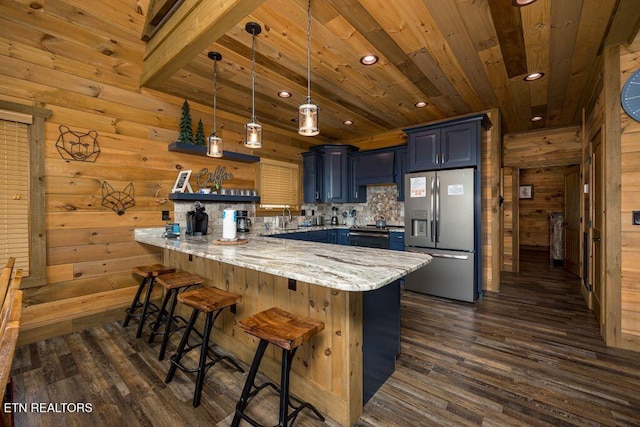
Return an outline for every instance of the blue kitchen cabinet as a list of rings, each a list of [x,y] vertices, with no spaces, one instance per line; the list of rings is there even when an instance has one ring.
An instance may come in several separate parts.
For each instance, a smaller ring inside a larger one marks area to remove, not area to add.
[[[404,185],[404,176],[407,171],[407,150],[406,146],[395,149],[394,168],[394,181],[396,184],[398,193],[397,198],[398,201],[404,201],[405,192]]]
[[[327,239],[328,243],[335,244],[339,243],[338,242],[338,230],[336,229],[329,229],[331,230],[327,230]]]
[[[401,231],[391,231],[390,233],[389,250],[404,251],[405,249],[405,233]]]
[[[338,229],[337,232],[337,243],[341,245],[350,245],[350,234],[348,229]]]
[[[273,237],[277,238],[297,240],[324,243],[329,243],[328,230],[314,230],[310,231],[287,233],[270,235],[269,237]]]
[[[349,184],[348,155],[358,150],[357,147],[346,145],[321,145],[312,148],[309,152],[303,153],[303,199],[305,203],[321,202],[328,203],[343,203],[349,201]]]
[[[366,203],[367,199],[367,192],[366,185],[362,185],[358,183],[356,179],[359,165],[359,153],[354,153],[349,156],[349,164],[348,168],[349,180],[349,193],[348,197],[350,203]]]
[[[356,181],[358,185],[372,185],[389,184],[394,182],[394,170],[395,148],[387,148],[383,149],[372,150],[358,153],[358,162],[356,174]]]
[[[408,136],[407,148],[408,152],[407,168],[408,172],[412,172],[469,167],[477,166],[480,146],[480,126],[484,116],[475,116],[470,118],[444,124],[424,126],[405,130]]]

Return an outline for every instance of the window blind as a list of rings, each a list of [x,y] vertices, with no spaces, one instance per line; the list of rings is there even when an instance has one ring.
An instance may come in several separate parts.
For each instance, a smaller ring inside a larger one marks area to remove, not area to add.
[[[31,117],[1,111],[0,116],[0,162],[2,166],[0,173],[0,232],[3,237],[4,243],[0,243],[0,265],[5,265],[8,257],[16,257],[14,268],[23,270],[23,276],[29,276],[29,142],[29,125]]]
[[[287,206],[294,210],[299,208],[299,166],[296,164],[266,159],[261,159],[259,165],[259,176],[260,208],[280,208]]]

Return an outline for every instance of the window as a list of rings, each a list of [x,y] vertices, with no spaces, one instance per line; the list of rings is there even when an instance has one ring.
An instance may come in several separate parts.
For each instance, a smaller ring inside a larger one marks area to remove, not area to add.
[[[16,257],[14,268],[23,270],[23,276],[29,276],[29,229],[28,225],[29,207],[29,127],[32,123],[31,115],[18,114],[6,111],[0,111],[0,162],[2,166],[0,170],[0,232],[4,238],[4,243],[0,243],[0,265],[4,265],[9,257]]]
[[[257,182],[260,198],[260,204],[258,212],[264,215],[272,214],[272,210],[280,210],[285,207],[289,207],[293,211],[298,211],[300,207],[300,169],[298,164],[262,158],[257,167]]]
[[[44,164],[45,121],[51,114],[50,110],[43,109],[0,100],[0,162],[2,166],[0,173],[0,231],[4,238],[4,243],[0,243],[0,264],[4,265],[8,257],[16,257],[15,268],[23,269],[22,288],[41,286],[46,283],[46,240],[45,217]]]

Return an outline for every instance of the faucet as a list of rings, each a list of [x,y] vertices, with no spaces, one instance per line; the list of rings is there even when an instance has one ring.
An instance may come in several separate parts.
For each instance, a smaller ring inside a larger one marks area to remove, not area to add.
[[[291,212],[289,207],[285,206],[283,209],[283,228],[286,228],[289,223],[291,222],[292,218]]]

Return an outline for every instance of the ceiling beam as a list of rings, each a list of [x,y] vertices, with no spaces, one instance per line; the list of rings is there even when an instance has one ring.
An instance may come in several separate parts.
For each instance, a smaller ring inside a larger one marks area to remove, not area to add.
[[[605,45],[609,46],[621,44],[625,43],[630,44],[634,39],[640,28],[640,8],[637,0],[620,0],[617,9],[614,14],[609,32],[606,38]]]
[[[512,78],[526,74],[527,70],[526,54],[523,33],[521,16],[519,8],[513,6],[510,2],[503,0],[489,0],[490,11],[494,22],[497,36],[501,47],[508,78]]]
[[[140,86],[157,89],[165,81],[201,52],[216,41],[264,2],[264,0],[221,0],[217,1],[203,0],[186,0],[160,29],[149,42],[144,57],[143,69]]]

